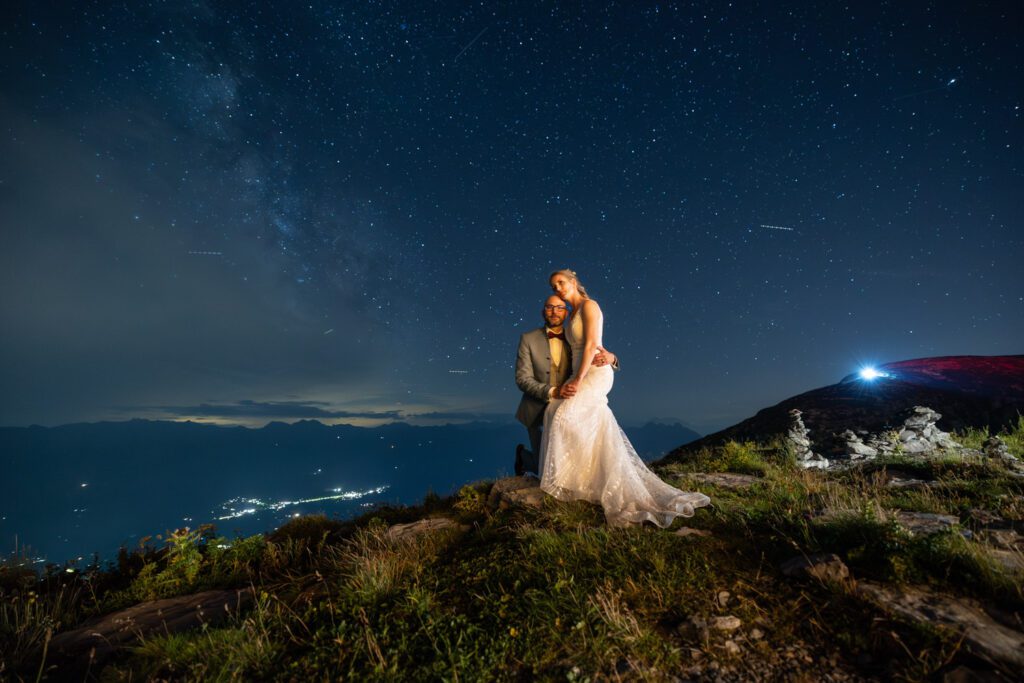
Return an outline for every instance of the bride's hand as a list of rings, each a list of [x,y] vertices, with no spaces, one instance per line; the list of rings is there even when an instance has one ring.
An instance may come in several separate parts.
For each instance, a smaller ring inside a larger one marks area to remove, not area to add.
[[[573,379],[563,384],[559,392],[561,399],[570,398],[577,393],[579,385],[579,380]]]

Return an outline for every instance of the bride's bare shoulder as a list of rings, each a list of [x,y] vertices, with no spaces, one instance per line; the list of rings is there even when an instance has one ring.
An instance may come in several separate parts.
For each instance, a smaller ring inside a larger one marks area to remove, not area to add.
[[[589,315],[597,315],[601,314],[601,309],[599,305],[595,300],[591,299],[586,299],[582,307],[582,311]]]

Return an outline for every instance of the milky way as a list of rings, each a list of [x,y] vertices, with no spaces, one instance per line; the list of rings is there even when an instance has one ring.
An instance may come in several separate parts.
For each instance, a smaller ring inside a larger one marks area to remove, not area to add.
[[[539,321],[549,271],[572,266],[606,313],[605,343],[622,358],[611,405],[627,423],[675,417],[703,430],[725,425],[794,393],[837,380],[862,364],[934,355],[1020,353],[1024,329],[1021,8],[1013,3],[823,5],[622,3],[197,3],[18,3],[4,10],[0,146],[1,424],[143,417],[238,421],[311,416],[336,421],[407,419],[421,413],[506,419],[518,400],[511,369],[518,335]]]

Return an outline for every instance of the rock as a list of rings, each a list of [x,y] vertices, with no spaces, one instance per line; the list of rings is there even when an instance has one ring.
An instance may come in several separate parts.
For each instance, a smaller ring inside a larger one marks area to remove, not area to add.
[[[800,410],[794,408],[789,411],[790,425],[784,439],[794,454],[799,465],[806,468],[815,468],[824,469],[828,467],[828,460],[812,451],[810,447],[809,431],[803,423]]]
[[[727,653],[731,655],[738,655],[741,651],[741,649],[737,643],[730,639],[724,642],[723,646]]]
[[[935,594],[919,588],[895,588],[869,582],[860,582],[856,589],[857,595],[872,603],[885,612],[920,624],[929,630],[938,625],[947,627],[963,637],[963,643],[969,651],[995,665],[1012,678],[1017,677],[1024,666],[1024,634],[999,623],[991,617],[974,601],[964,598],[956,598]]]
[[[712,617],[708,625],[711,629],[721,631],[734,631],[742,626],[742,622],[739,618],[732,615],[728,615],[726,616],[718,616]]]
[[[252,589],[236,590],[212,590],[185,596],[144,602],[123,610],[93,619],[76,629],[55,635],[49,645],[52,661],[56,665],[60,680],[82,680],[88,670],[96,671],[122,647],[130,645],[150,635],[163,635],[177,633],[207,624],[214,625],[246,608],[252,602]]]
[[[894,476],[886,482],[886,486],[890,488],[926,488],[931,484],[928,482],[923,480],[912,478],[908,479],[904,479]]]
[[[990,549],[989,551],[994,559],[1002,565],[1003,567],[1011,572],[1019,572],[1024,573],[1024,554],[1020,550],[1000,549]]]
[[[891,455],[896,449],[896,445],[898,438],[894,439],[892,434],[888,432],[884,432],[879,434],[870,435],[866,442],[866,445],[873,448],[881,454],[886,455]]]
[[[910,415],[905,419],[904,425],[919,431],[930,425],[934,425],[942,416],[938,413],[927,407],[923,406],[915,406],[912,410]]]
[[[874,458],[879,454],[877,449],[864,444],[859,436],[851,430],[845,430],[840,436],[845,443],[845,450],[847,455],[852,459]]]
[[[850,574],[848,568],[838,555],[831,553],[821,553],[808,556],[801,555],[791,558],[780,565],[780,570],[786,577],[812,577],[821,581],[828,581],[839,582],[849,578]]]
[[[912,454],[917,454],[929,452],[934,450],[934,446],[930,442],[920,439],[915,439],[908,441],[903,444],[903,449],[905,453]]]
[[[979,671],[973,670],[965,666],[961,665],[953,669],[944,673],[941,679],[942,683],[1004,683],[1006,679],[994,672],[990,671]]]
[[[847,454],[852,457],[861,458],[873,458],[878,456],[878,450],[862,443],[852,442],[847,443]]]
[[[1005,524],[1004,518],[994,512],[980,508],[972,508],[970,511],[970,518],[979,524],[987,526],[999,524]]]
[[[763,638],[764,634],[762,630],[755,627],[750,632],[748,637],[752,640],[759,640]]]
[[[727,606],[731,599],[731,595],[729,591],[722,590],[717,593],[716,598],[716,602],[719,607],[724,608]]]
[[[422,519],[411,523],[393,525],[388,530],[386,535],[393,540],[400,541],[409,540],[423,533],[438,531],[449,529],[458,529],[462,531],[468,530],[468,526],[459,524],[453,520],[443,517]]]
[[[539,491],[539,481],[536,477],[520,476],[504,478],[497,481],[493,484],[488,496],[487,505],[488,509],[493,512],[499,509],[506,509],[514,504],[518,504],[518,500],[514,503],[510,502],[508,498],[508,494],[525,489],[535,489]]]
[[[689,473],[688,477],[695,480],[700,483],[709,484],[732,490],[738,490],[747,488],[763,481],[761,477],[751,475],[731,473]]]
[[[685,537],[709,537],[713,535],[710,531],[706,530],[683,526],[675,532],[675,535]]]
[[[959,524],[959,517],[941,514],[904,511],[896,511],[895,520],[906,530],[914,535],[929,535],[947,530]],[[969,537],[971,532],[964,530],[964,534]]]
[[[1018,459],[1010,453],[1009,448],[1001,438],[997,436],[990,436],[984,443],[982,447],[982,451],[985,456],[1004,460],[1017,461]]]
[[[510,506],[523,506],[538,509],[543,505],[544,501],[547,497],[547,493],[538,487],[532,487],[510,491],[504,494],[503,501]]]
[[[984,538],[990,542],[996,547],[1008,550],[1019,550],[1024,551],[1024,536],[1022,536],[1016,531],[1012,529],[989,529],[984,532]]]
[[[810,453],[810,457],[798,462],[798,464],[806,469],[828,469],[830,462],[820,454]]]

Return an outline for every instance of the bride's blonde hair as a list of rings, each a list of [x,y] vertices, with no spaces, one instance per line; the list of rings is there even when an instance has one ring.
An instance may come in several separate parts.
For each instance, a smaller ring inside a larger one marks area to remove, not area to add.
[[[577,289],[584,299],[589,299],[589,296],[585,288],[580,281],[577,273],[573,270],[566,268],[564,269],[560,269],[553,272],[549,275],[549,282],[555,275],[562,275],[570,279],[574,282]]]

